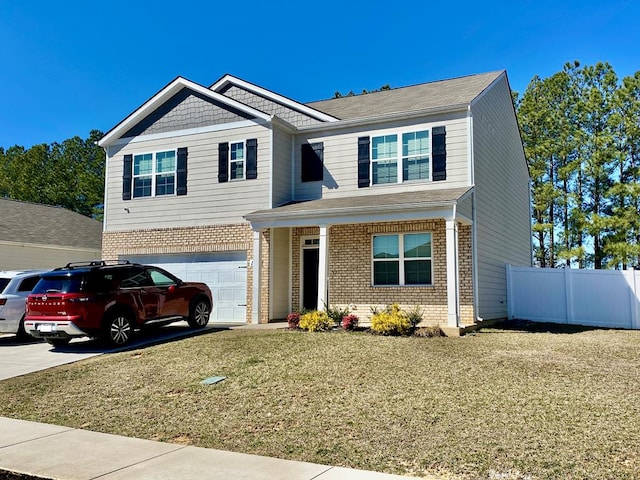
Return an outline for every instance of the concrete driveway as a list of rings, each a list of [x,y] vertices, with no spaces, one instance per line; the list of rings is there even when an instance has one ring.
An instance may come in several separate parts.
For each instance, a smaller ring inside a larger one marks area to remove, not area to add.
[[[177,323],[160,328],[138,333],[131,344],[124,348],[118,349],[107,349],[97,341],[86,339],[73,339],[67,347],[55,349],[44,341],[34,339],[33,341],[17,341],[14,335],[0,334],[0,381],[9,378],[26,374],[60,365],[71,363],[102,354],[142,348],[153,345],[192,336],[210,333],[239,326],[245,324],[225,323],[209,324],[204,330],[194,330],[188,327],[187,322],[177,322]]]

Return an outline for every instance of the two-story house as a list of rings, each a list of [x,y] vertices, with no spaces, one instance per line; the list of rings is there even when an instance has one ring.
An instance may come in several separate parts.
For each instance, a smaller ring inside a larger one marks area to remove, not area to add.
[[[99,141],[107,155],[103,256],[161,265],[181,277],[208,282],[214,294],[212,321],[242,321],[261,323],[284,318],[290,311],[346,305],[366,322],[373,308],[393,303],[423,309],[425,322],[455,327],[507,316],[505,264],[530,265],[529,178],[506,73],[501,71],[304,104],[227,74],[208,88],[178,77],[114,127]]]

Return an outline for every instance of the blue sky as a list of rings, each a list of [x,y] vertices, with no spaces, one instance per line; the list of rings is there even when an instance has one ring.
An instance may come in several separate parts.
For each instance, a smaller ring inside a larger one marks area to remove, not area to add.
[[[374,89],[386,84],[396,87],[506,68],[513,89],[522,93],[533,75],[546,77],[562,69],[564,62],[578,60],[585,65],[608,60],[620,78],[640,70],[640,1],[540,1],[485,2],[361,1],[283,2],[279,1],[195,2],[78,1],[2,0],[0,4],[0,147],[59,142],[76,135],[86,138],[92,128],[107,131],[178,75],[207,86],[227,72],[301,102],[331,98],[335,91]]]

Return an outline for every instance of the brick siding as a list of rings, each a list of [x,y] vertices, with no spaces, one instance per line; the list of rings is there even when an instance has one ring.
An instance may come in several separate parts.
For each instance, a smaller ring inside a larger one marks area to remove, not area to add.
[[[447,325],[447,288],[445,223],[443,219],[418,222],[402,222],[344,225],[331,226],[329,232],[329,301],[331,306],[343,308],[347,306],[365,322],[370,321],[371,308],[383,308],[390,303],[397,303],[407,310],[417,306],[423,311],[423,323]],[[396,233],[409,233],[412,232],[432,232],[433,285],[422,287],[372,287],[371,243],[373,234]],[[470,324],[474,322],[471,250],[471,227],[459,225],[458,245],[459,251],[460,311],[461,323]],[[300,305],[300,259],[301,237],[309,235],[319,235],[319,228],[297,228],[293,230],[292,275],[292,305],[296,306]]]

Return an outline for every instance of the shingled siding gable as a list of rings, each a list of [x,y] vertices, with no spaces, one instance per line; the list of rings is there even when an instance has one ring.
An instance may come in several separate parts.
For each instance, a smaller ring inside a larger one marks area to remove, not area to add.
[[[215,101],[187,88],[184,88],[161,106],[124,134],[123,138],[149,134],[154,134],[186,129],[244,121],[252,117],[219,102]]]
[[[320,124],[322,122],[296,110],[250,91],[235,85],[227,85],[219,91],[219,93],[266,113],[270,115],[276,115],[280,118],[297,127],[302,127]]]

